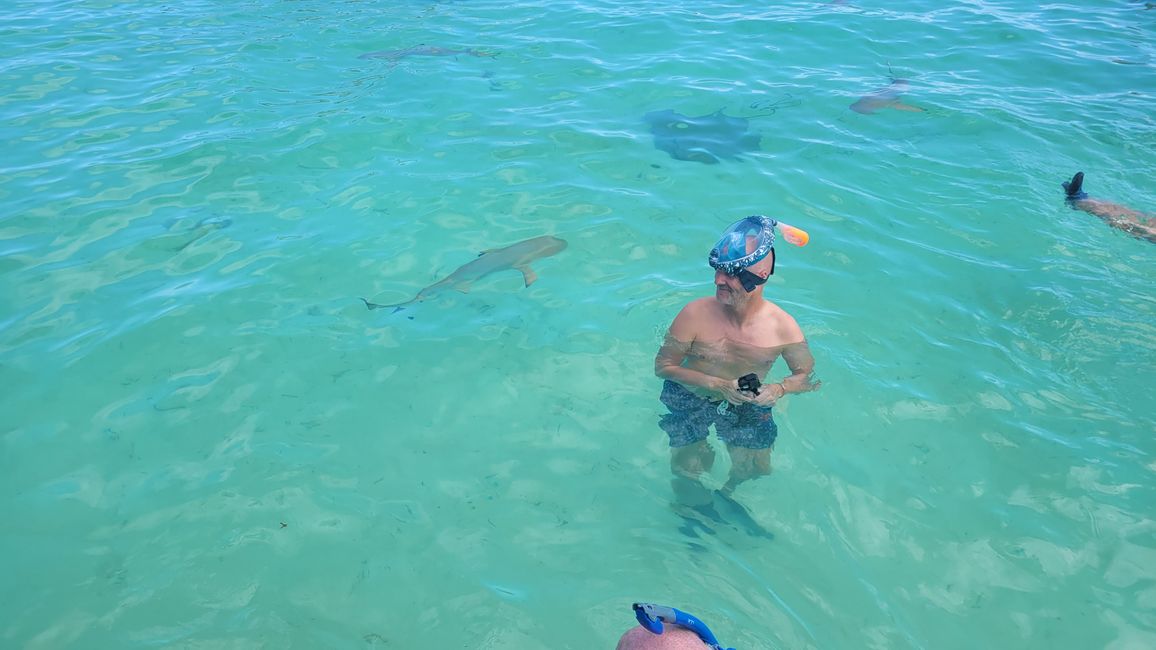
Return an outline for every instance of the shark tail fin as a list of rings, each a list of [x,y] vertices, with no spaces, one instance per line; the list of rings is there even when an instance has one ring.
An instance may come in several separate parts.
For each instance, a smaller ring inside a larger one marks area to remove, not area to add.
[[[1087,194],[1082,189],[1082,185],[1084,178],[1084,173],[1081,171],[1075,174],[1069,181],[1065,181],[1061,184],[1066,193],[1066,199],[1070,201],[1078,200],[1087,198]]]
[[[404,304],[400,305],[385,305],[371,302],[364,298],[360,298],[366,305],[368,309],[372,311],[385,308],[394,307],[393,313],[397,313],[405,308]]]
[[[408,306],[423,299],[423,295],[420,293],[412,299],[406,302],[389,304],[380,304],[371,302],[364,298],[360,298],[366,305],[369,310],[373,310],[389,308],[393,308],[392,314],[403,310]]]

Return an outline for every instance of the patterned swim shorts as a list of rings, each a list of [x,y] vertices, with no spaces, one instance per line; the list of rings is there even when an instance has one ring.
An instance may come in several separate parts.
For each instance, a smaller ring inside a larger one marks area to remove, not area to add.
[[[660,427],[669,435],[671,447],[683,447],[708,438],[710,424],[714,424],[719,438],[729,445],[750,449],[766,449],[772,447],[777,437],[777,425],[772,418],[772,409],[759,407],[753,404],[730,405],[720,414],[719,407],[722,401],[712,401],[697,395],[678,383],[666,379],[659,399],[671,412],[660,417]]]

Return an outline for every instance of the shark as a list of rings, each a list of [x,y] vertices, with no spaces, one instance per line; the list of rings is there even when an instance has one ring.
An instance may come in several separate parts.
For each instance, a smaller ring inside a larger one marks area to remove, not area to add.
[[[566,240],[546,235],[528,239],[503,247],[483,251],[473,260],[463,265],[444,278],[420,290],[415,297],[405,302],[385,305],[374,303],[365,298],[360,298],[370,310],[392,307],[395,313],[414,303],[420,302],[440,292],[451,289],[464,293],[468,293],[473,282],[497,272],[508,270],[517,270],[522,273],[525,285],[528,288],[538,277],[530,265],[534,261],[557,254],[565,249],[568,244]]]
[[[903,103],[900,99],[900,95],[908,90],[909,84],[905,79],[897,79],[893,78],[890,84],[871,93],[863,96],[849,106],[851,110],[863,114],[872,114],[879,110],[888,108],[896,110],[914,112],[925,112],[924,108]]]
[[[170,219],[166,226],[170,229],[169,233],[146,242],[145,247],[149,249],[171,252],[182,252],[204,237],[217,230],[229,227],[233,222],[232,218],[213,216],[198,220],[191,226],[187,228],[179,228],[186,222],[184,218]]]
[[[717,529],[726,528],[745,533],[752,537],[768,540],[775,540],[775,534],[757,522],[746,507],[720,490],[713,490],[710,494],[710,502],[696,505],[672,504],[672,509],[683,521],[678,530],[688,537],[703,539],[699,532],[709,535],[717,535]]]
[[[709,490],[696,479],[680,476],[672,479],[672,488],[675,493],[675,501],[671,503],[672,510],[684,521],[679,530],[689,537],[697,537],[700,530],[710,535],[715,535],[718,528],[728,528],[745,532],[751,536],[770,540],[774,538],[774,534],[756,521],[747,508],[721,489]]]

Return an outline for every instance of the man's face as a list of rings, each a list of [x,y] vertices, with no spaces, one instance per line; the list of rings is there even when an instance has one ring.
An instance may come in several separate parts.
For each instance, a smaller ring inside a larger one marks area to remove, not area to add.
[[[728,305],[736,305],[747,299],[748,295],[754,291],[756,287],[763,284],[774,269],[775,254],[773,249],[768,257],[735,275],[731,275],[719,269],[715,269],[716,298]]]
[[[749,298],[751,291],[747,290],[739,276],[732,276],[720,270],[715,271],[716,298],[727,305],[734,306],[745,303]],[[759,280],[766,281],[760,274],[756,274],[752,278],[757,276]],[[752,273],[744,269],[743,273]]]

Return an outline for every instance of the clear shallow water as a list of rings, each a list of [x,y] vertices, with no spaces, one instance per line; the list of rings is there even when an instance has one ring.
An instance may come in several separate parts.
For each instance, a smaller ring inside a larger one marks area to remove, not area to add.
[[[1156,527],[1153,523],[1154,249],[1063,205],[1059,183],[1082,168],[1091,194],[1156,213],[1155,13],[1135,2],[1035,5],[1024,3],[799,3],[759,10],[723,3],[682,7],[656,3],[300,3],[17,3],[5,10],[0,184],[0,513],[3,517],[0,639],[5,647],[613,647],[635,599],[666,602],[703,616],[726,644],[741,648],[1151,647],[1156,644]],[[690,545],[672,512],[652,356],[678,307],[710,289],[705,252],[725,224],[748,213],[772,213],[811,231],[812,244],[785,252],[766,294],[796,315],[809,337],[824,389],[783,404],[773,474],[736,494],[777,537],[769,543],[729,529]],[[401,301],[485,249],[542,234],[564,237],[571,247],[536,266],[542,279],[527,290],[511,272],[397,315],[366,311],[357,296]],[[749,120],[761,150],[714,166],[676,160],[654,147],[642,115],[657,110],[754,116],[778,100],[779,111]],[[888,83],[890,73],[911,80],[904,99],[927,112],[851,113],[847,105]],[[492,54],[361,60],[359,54],[420,44]]]

